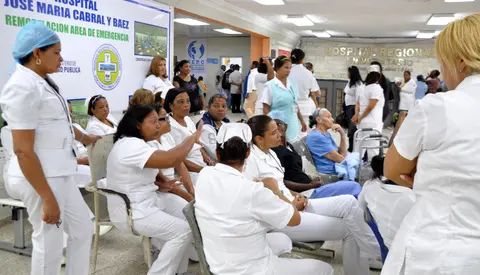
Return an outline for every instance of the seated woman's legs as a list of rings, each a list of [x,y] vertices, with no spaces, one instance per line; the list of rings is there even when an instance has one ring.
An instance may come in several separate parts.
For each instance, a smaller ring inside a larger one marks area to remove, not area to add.
[[[360,193],[362,189],[360,185],[356,182],[352,181],[338,181],[338,182],[325,185],[315,189],[310,198],[311,199],[325,198],[338,196],[343,195],[351,195],[357,198]]]
[[[274,268],[275,268],[274,274],[277,275],[305,274],[326,275],[333,275],[333,268],[327,263],[323,262],[319,260],[309,259],[297,259],[277,258],[275,264]]]
[[[291,240],[286,234],[278,232],[272,232],[266,234],[267,242],[273,253],[273,254],[278,256],[286,253],[290,253],[292,249],[292,242]]]

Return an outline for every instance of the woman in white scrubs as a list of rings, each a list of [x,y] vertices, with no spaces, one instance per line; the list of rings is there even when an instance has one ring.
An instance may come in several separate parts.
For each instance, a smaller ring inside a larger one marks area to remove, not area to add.
[[[343,240],[343,266],[346,275],[365,275],[370,274],[368,257],[374,259],[380,256],[380,249],[374,234],[364,220],[364,213],[354,196],[345,195],[327,198],[309,200],[302,195],[288,189],[284,183],[284,169],[272,148],[280,145],[281,139],[275,121],[267,116],[256,116],[247,121],[253,133],[253,144],[243,173],[247,179],[255,179],[262,180],[266,178],[271,178],[275,179],[281,194],[301,212],[301,224],[295,227],[289,227],[277,230],[286,234],[294,241],[309,242],[333,240]]]
[[[301,219],[298,210],[284,197],[274,179],[265,179],[265,183],[257,182],[247,179],[242,174],[246,159],[250,153],[250,145],[252,138],[252,132],[247,124],[231,123],[222,126],[217,136],[217,154],[219,162],[215,167],[207,167],[200,172],[196,196],[195,211],[197,220],[202,236],[207,261],[213,274],[247,274],[251,275],[296,274],[334,274],[331,266],[320,261],[308,259],[297,260],[291,259],[280,259],[271,250],[267,232],[273,229],[282,229],[287,226],[295,226],[299,224]]]
[[[385,100],[382,87],[378,83],[381,78],[381,71],[379,65],[370,65],[365,82],[365,89],[358,97],[355,115],[352,119],[352,122],[356,124],[358,129],[370,128],[375,129],[381,133],[383,129],[383,122],[382,118],[383,112],[383,107],[385,103]],[[378,155],[379,151],[378,149],[368,149],[367,153],[369,161],[372,157]],[[379,145],[377,141],[373,140],[371,141],[367,141],[362,144],[365,146],[374,146]],[[372,134],[377,132],[363,131],[359,137],[359,138],[363,138],[364,136]],[[354,146],[355,146],[354,151],[360,152],[359,144],[356,140]],[[364,151],[362,151],[360,156],[364,156]]]
[[[160,98],[161,96],[162,103],[165,98],[168,91],[174,87],[168,78],[168,74],[166,64],[166,59],[161,56],[157,56],[152,59],[150,67],[145,80],[144,79],[143,88],[148,90],[155,94],[160,93]]]
[[[110,115],[109,109],[109,105],[107,100],[104,96],[100,95],[96,95],[90,98],[88,106],[88,113],[91,117],[87,124],[86,131],[90,134],[102,136],[115,133],[117,129],[118,122]]]
[[[446,93],[425,96],[409,112],[386,156],[384,169],[385,176],[397,183],[412,188],[416,196],[416,202],[405,218],[397,233],[382,271],[386,275],[410,274],[433,275],[443,274],[456,275],[472,275],[479,274],[480,266],[480,206],[478,202],[480,195],[480,171],[478,165],[480,161],[480,122],[478,118],[478,107],[480,100],[480,46],[478,39],[480,32],[480,14],[475,14],[449,24],[436,38],[436,55],[446,84],[450,90]]]
[[[346,105],[345,116],[348,121],[348,132],[349,144],[348,151],[353,153],[354,141],[354,135],[357,129],[354,123],[351,121],[355,114],[357,100],[364,90],[365,86],[363,83],[358,67],[354,66],[348,67],[348,77],[349,81],[344,89],[345,99],[344,101]]]
[[[76,185],[74,177],[77,167],[77,163],[73,148],[75,139],[87,145],[95,142],[99,137],[84,134],[72,126],[67,103],[60,93],[58,88],[48,75],[57,72],[62,62],[60,41],[57,35],[39,21],[31,21],[21,29],[13,47],[13,56],[17,63],[15,71],[4,87],[0,95],[0,102],[4,118],[12,131],[14,153],[9,163],[6,187],[8,194],[13,198],[21,200],[25,205],[33,228],[32,241],[33,249],[32,253],[31,274],[36,275],[50,274],[55,275],[60,274],[63,246],[63,232],[68,234],[67,260],[66,275],[89,275],[89,260],[93,226],[90,216],[91,212],[85,203]]]
[[[137,89],[132,96],[129,102],[129,107],[133,105],[146,104],[154,104],[155,102],[155,97],[153,93],[149,90],[145,89],[141,88],[143,89]]]
[[[263,105],[263,114],[266,115],[274,111],[281,112],[285,120],[284,122],[290,127],[287,130],[287,141],[293,142],[299,138],[300,132],[307,132],[307,126],[302,114],[298,106],[298,88],[296,82],[289,78],[291,67],[291,62],[289,58],[285,56],[279,56],[275,61],[274,67],[276,74],[275,78],[266,84],[260,100]]]
[[[409,71],[405,71],[404,74],[404,83],[400,86],[400,83],[397,83],[401,88],[400,93],[400,102],[399,109],[400,113],[404,112],[408,112],[414,105],[415,101],[415,94],[417,86],[417,84],[415,80],[411,78],[411,72]]]
[[[182,143],[185,139],[193,134],[196,130],[195,124],[188,115],[190,112],[190,99],[188,93],[182,87],[169,90],[166,98],[164,107],[165,109],[172,119],[170,121],[172,130],[171,133],[176,144]],[[204,148],[198,143],[196,143],[189,154],[185,161],[184,161],[187,167],[190,172],[190,176],[194,185],[199,172],[208,164],[215,164],[208,155]]]
[[[259,100],[262,98],[262,94],[265,88],[266,83],[271,80],[275,77],[275,72],[270,58],[261,58],[260,63],[258,68],[258,72],[255,76],[254,81],[254,85],[256,89],[256,93],[257,97],[254,104],[255,108],[255,115],[263,115],[263,103]]]
[[[107,181],[110,189],[127,195],[131,203],[134,229],[141,235],[151,237],[153,246],[162,247],[160,253],[148,272],[149,275],[172,275],[188,271],[188,250],[192,242],[192,236],[188,224],[185,220],[182,210],[188,202],[175,194],[167,193],[180,184],[175,180],[164,182],[157,178],[160,169],[175,167],[188,155],[194,143],[198,141],[201,130],[192,134],[180,145],[168,151],[160,151],[147,144],[160,136],[160,126],[158,114],[151,105],[134,105],[126,112],[119,124],[118,130],[114,137],[114,145],[107,161]],[[129,231],[124,202],[108,197],[108,209],[111,220],[116,227],[123,231]]]
[[[317,97],[320,97],[320,89],[318,85],[317,81],[312,73],[304,66],[305,52],[300,49],[294,49],[291,53],[292,66],[289,77],[291,79],[295,82],[298,88],[298,105],[299,109],[303,116],[304,121],[306,122],[309,120],[309,116],[318,106]],[[300,136],[302,137],[307,135],[307,132],[301,132]]]

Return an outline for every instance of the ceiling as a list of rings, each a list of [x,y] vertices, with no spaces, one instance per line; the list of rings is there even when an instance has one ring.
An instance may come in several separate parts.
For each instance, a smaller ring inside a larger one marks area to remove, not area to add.
[[[184,36],[192,38],[202,38],[225,37],[247,37],[250,35],[247,33],[243,33],[240,35],[233,35],[225,34],[214,31],[214,29],[221,29],[226,27],[218,24],[208,23],[211,25],[203,26],[191,26],[183,24],[178,23],[174,22],[174,32],[175,36]],[[188,16],[180,14],[175,13],[175,18],[192,18]],[[193,19],[200,20],[202,19],[193,18]]]
[[[442,0],[284,0],[285,6],[264,6],[252,0],[224,0],[227,2],[249,11],[302,36],[313,36],[308,30],[326,30],[333,36],[374,38],[379,37],[415,37],[419,30],[441,30],[443,26],[427,26],[426,23],[433,13],[455,13],[456,17],[461,18],[475,12],[480,12],[480,1],[461,3],[446,3]],[[306,15],[314,22],[316,26],[304,27],[298,27],[286,21],[287,15]]]

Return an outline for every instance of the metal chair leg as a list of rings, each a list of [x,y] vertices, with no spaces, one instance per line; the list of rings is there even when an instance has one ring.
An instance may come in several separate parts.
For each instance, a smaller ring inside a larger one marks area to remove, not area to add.
[[[151,242],[151,238],[149,237],[143,236],[144,241],[142,242],[144,245],[144,257],[147,264],[149,268],[152,266],[152,252],[151,247],[152,249]]]

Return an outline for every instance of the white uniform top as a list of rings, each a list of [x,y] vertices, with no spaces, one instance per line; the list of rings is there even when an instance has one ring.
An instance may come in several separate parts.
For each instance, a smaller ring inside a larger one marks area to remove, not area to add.
[[[257,98],[258,98],[255,104],[255,108],[256,110],[255,115],[258,115],[263,114],[263,103],[259,100],[262,98],[262,94],[265,88],[266,83],[268,82],[267,78],[267,74],[259,73],[255,76],[254,85],[257,90]],[[259,112],[258,114],[258,110],[261,110],[260,114]]]
[[[265,234],[272,229],[283,229],[287,225],[294,213],[293,207],[279,198],[261,184],[248,180],[237,170],[227,165],[218,164],[214,167],[206,167],[199,174],[196,191],[195,215],[202,235],[205,254],[212,273],[217,274],[239,274],[260,275],[273,274],[274,261],[276,257],[268,245]]]
[[[247,93],[252,93],[254,89],[255,90],[256,90],[255,81],[256,75],[258,75],[258,69],[256,68],[251,70],[249,75],[248,78],[247,89]]]
[[[176,144],[180,144],[188,137],[192,135],[196,132],[196,128],[195,124],[190,117],[186,116],[184,119],[186,123],[187,127],[181,125],[174,119],[170,119],[171,126],[171,130],[170,134],[171,134]],[[207,166],[203,159],[201,151],[202,146],[196,143],[195,142],[192,149],[187,157],[187,160],[191,161],[201,166]]]
[[[229,83],[239,83],[241,84],[243,82],[242,78],[242,74],[237,70],[234,70],[229,76]],[[232,84],[230,90],[231,94],[240,94],[242,93],[241,86],[234,85]]]
[[[356,103],[361,94],[364,92],[365,86],[363,83],[360,82],[355,85],[351,87],[350,86],[348,82],[344,90],[345,96],[345,102],[346,106],[356,105]]]
[[[315,78],[312,73],[305,68],[302,64],[293,64],[289,76],[296,84],[298,88],[298,105],[300,110],[302,114],[306,116],[312,114],[316,107],[310,96],[311,92],[319,92],[318,84]]]
[[[378,179],[366,181],[358,198],[360,205],[364,211],[368,208],[376,223],[386,246],[390,248],[397,232],[405,216],[409,212],[415,201],[415,196],[412,190],[406,187],[390,184],[386,184]]]
[[[145,168],[146,162],[157,149],[152,147],[142,139],[131,137],[124,137],[115,143],[109,155],[107,162],[107,180],[109,189],[122,193],[127,195],[131,202],[133,219],[138,219],[146,217],[166,207],[157,197],[156,192],[158,188],[154,183],[158,174],[159,169]],[[109,212],[111,222],[124,222],[126,217],[119,215],[115,215],[115,211]],[[111,205],[111,202],[116,202],[116,200],[109,200],[109,209],[123,208],[121,200],[118,206]]]
[[[164,151],[168,151],[172,149],[176,146],[173,137],[169,134],[171,133],[165,133],[167,134],[163,134],[160,138],[160,143],[156,140],[148,142],[149,145],[157,150]],[[169,178],[171,180],[175,178],[175,171],[174,167],[170,167],[172,168],[160,169],[165,177]]]
[[[399,110],[403,111],[407,111],[411,109],[414,105],[415,99],[416,99],[415,94],[417,86],[417,82],[413,79],[409,79],[411,80],[405,84],[404,85],[401,89],[400,94],[400,99]]]
[[[293,202],[294,198],[289,189],[285,186],[284,181],[284,175],[285,171],[281,163],[276,154],[273,150],[269,150],[269,153],[267,154],[260,150],[256,145],[252,145],[250,155],[246,162],[245,169],[243,173],[247,179],[252,180],[262,180],[265,178],[273,178],[277,180],[279,188],[282,193],[285,197]]]
[[[362,119],[361,123],[358,128],[365,128],[361,125],[372,125],[367,127],[379,128],[383,128],[381,126],[383,123],[382,117],[383,115],[383,109],[385,102],[383,90],[379,84],[372,84],[366,86],[364,90],[360,93],[359,97],[360,109],[360,114],[361,116],[369,104],[371,99],[377,99],[378,101],[373,109],[366,117]]]
[[[478,108],[480,101],[480,75],[475,75],[466,78],[455,90],[426,96],[412,108],[394,140],[394,144],[400,155],[409,160],[418,159],[413,189],[416,196],[416,202],[405,218],[394,241],[381,274],[395,275],[400,273],[401,268],[405,264],[405,274],[420,274],[424,275],[443,274],[467,275],[478,274],[480,267],[480,170],[478,165],[480,161],[480,122],[478,118]]]
[[[75,140],[74,142],[75,148],[76,146],[75,150],[77,158],[83,158],[88,157],[88,152],[86,147],[80,142]],[[73,123],[73,126],[85,134],[89,134],[77,123]]]
[[[94,116],[93,117],[92,115],[87,124],[86,131],[89,133],[87,134],[102,136],[116,133],[117,129],[118,123],[110,114],[107,118],[108,122],[109,120],[113,126],[114,127],[111,127],[105,124],[99,120]]]
[[[214,127],[210,125],[203,125],[203,128],[200,140],[205,149],[208,150],[208,153],[213,155],[214,157],[216,153],[216,148],[217,144],[216,139],[217,133]],[[223,124],[225,122],[222,122],[222,126]]]
[[[35,130],[34,150],[40,161],[44,173],[46,177],[56,177],[73,175],[77,169],[77,163],[73,148],[74,135],[68,109],[68,105],[65,99],[52,88],[44,79],[34,72],[18,63],[15,71],[4,87],[0,95],[0,102],[3,113],[2,115],[12,131],[17,130]],[[8,171],[9,176],[13,176],[24,177],[19,165],[16,155],[14,154],[10,161]]]
[[[168,78],[164,78],[158,77],[154,75],[149,75],[144,81],[143,85],[143,89],[145,89],[149,90],[154,93],[161,92],[161,98],[165,100],[167,93],[170,89],[175,88]]]

